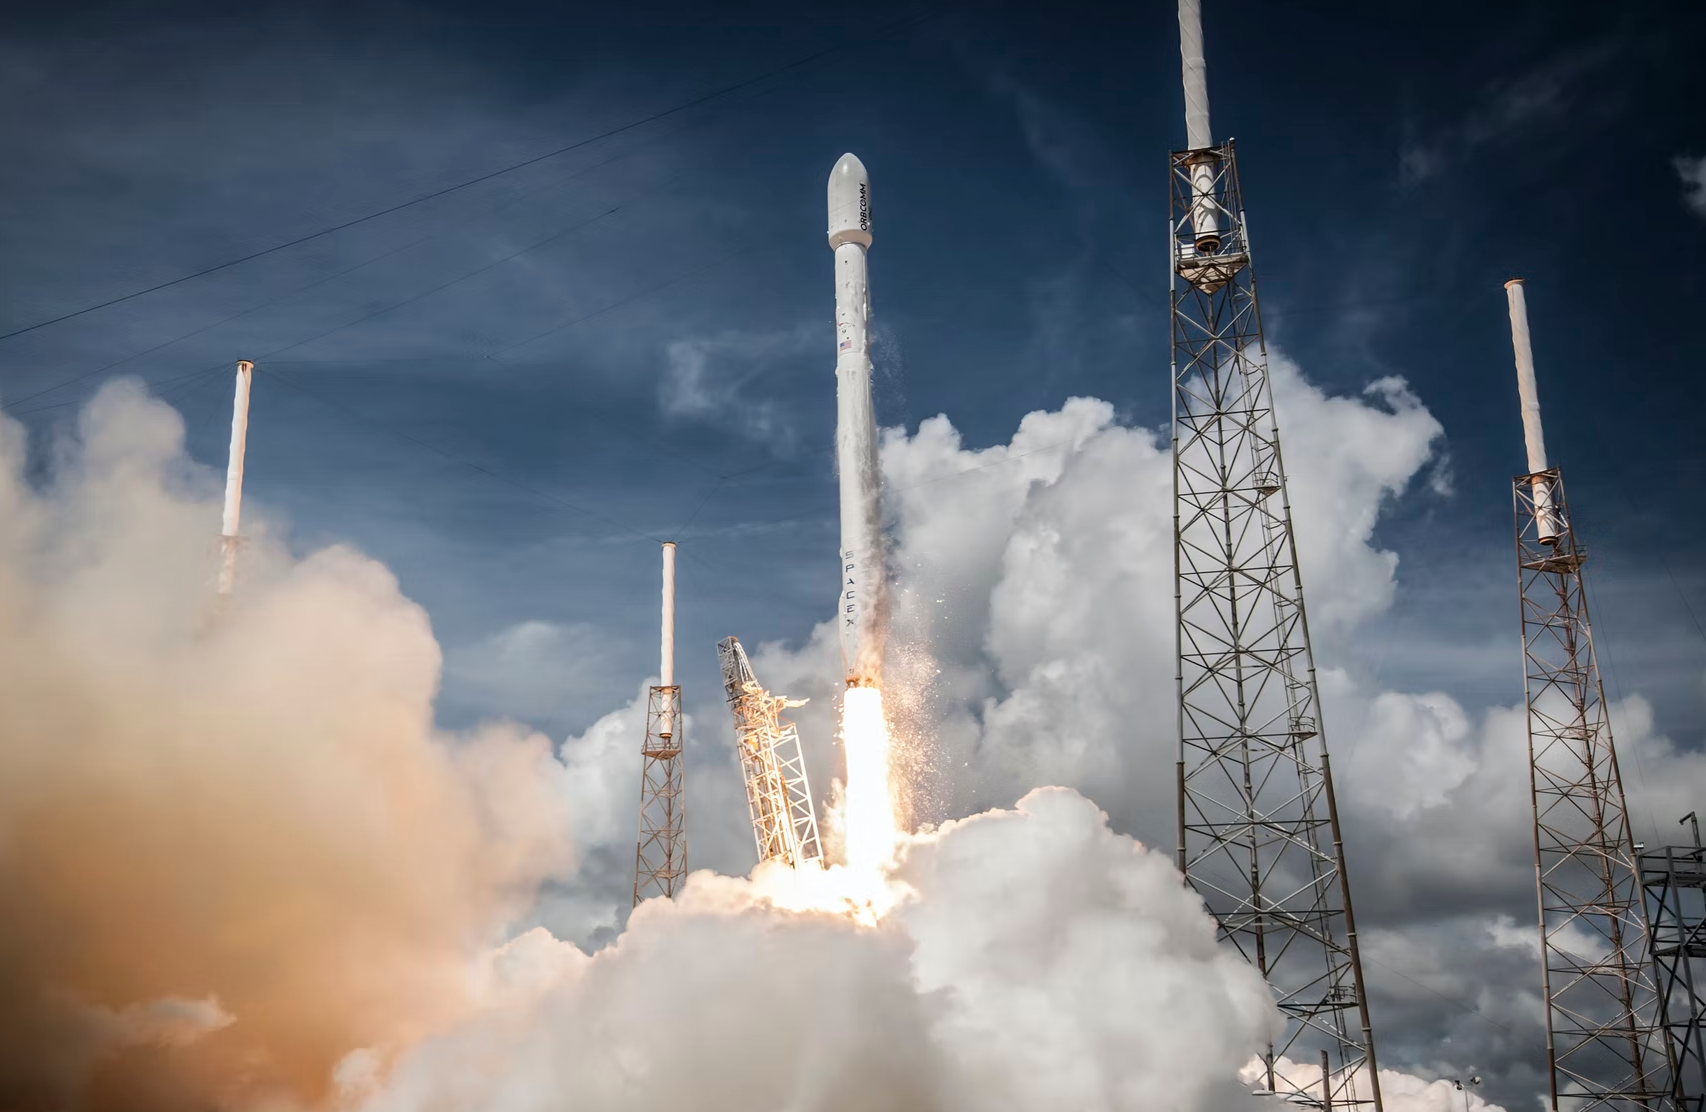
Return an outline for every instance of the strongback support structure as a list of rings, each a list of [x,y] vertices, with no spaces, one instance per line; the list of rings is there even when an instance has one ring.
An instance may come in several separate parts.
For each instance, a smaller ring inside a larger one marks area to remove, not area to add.
[[[1673,1108],[1673,1065],[1659,1015],[1659,1000],[1647,954],[1648,930],[1627,808],[1595,656],[1581,570],[1585,556],[1571,522],[1560,471],[1547,466],[1521,280],[1512,280],[1507,288],[1529,466],[1513,483],[1522,636],[1551,1108],[1571,1112],[1608,1109],[1668,1112]]]
[[[772,695],[759,685],[741,643],[732,635],[717,644],[727,699],[733,713],[736,738],[759,861],[777,860],[794,868],[823,866],[815,813],[796,725],[780,717],[780,711],[803,703]]]
[[[684,725],[680,689],[674,682],[674,586],[675,543],[663,543],[662,626],[660,684],[650,689],[642,757],[642,777],[633,905],[652,896],[674,897],[686,876],[686,854],[683,737]]]
[[[1693,845],[1669,846],[1638,855],[1640,881],[1644,890],[1649,927],[1649,953],[1658,994],[1660,1022],[1669,1046],[1668,1054],[1674,1070],[1674,1098],[1679,1112],[1706,1112],[1706,1000],[1701,999],[1706,990],[1706,854],[1699,842],[1697,821],[1692,813],[1682,821],[1695,823]]]
[[[1178,722],[1178,865],[1219,923],[1220,935],[1256,966],[1272,988],[1287,1024],[1263,1055],[1262,1089],[1288,1101],[1323,1108],[1382,1108],[1370,1020],[1313,663],[1234,148],[1211,143],[1197,1],[1180,0],[1180,21],[1190,148],[1170,155],[1170,220]]]

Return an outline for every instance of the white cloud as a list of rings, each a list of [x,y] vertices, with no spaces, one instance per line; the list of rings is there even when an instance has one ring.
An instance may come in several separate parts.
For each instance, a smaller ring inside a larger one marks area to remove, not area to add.
[[[1499,145],[1528,129],[1552,125],[1571,119],[1576,102],[1588,80],[1617,58],[1621,47],[1613,42],[1582,49],[1568,50],[1521,74],[1492,81],[1483,90],[1475,105],[1461,118],[1424,135],[1409,134],[1399,152],[1400,181],[1413,185],[1439,175],[1455,161],[1483,147]]]
[[[124,381],[101,389],[54,452],[51,476],[40,489],[25,479],[23,434],[0,420],[0,880],[9,901],[7,942],[0,950],[0,1089],[56,1106],[106,1108],[146,1087],[163,1107],[239,1106],[264,1094],[310,1096],[352,1045],[396,1048],[459,1011],[466,1001],[460,981],[469,946],[487,944],[527,909],[540,882],[571,870],[562,774],[545,737],[502,725],[451,738],[432,728],[440,655],[426,616],[384,567],[340,546],[296,558],[261,530],[245,550],[240,589],[223,609],[213,611],[213,546],[220,514],[217,477],[184,457],[179,415]]]
[[[660,387],[660,403],[664,413],[674,418],[717,422],[754,441],[769,445],[779,454],[784,454],[794,445],[796,434],[788,412],[772,391],[748,390],[748,383],[780,362],[800,357],[816,348],[815,330],[799,328],[790,331],[757,333],[733,331],[672,341],[666,346],[667,368]]]
[[[1692,158],[1679,156],[1673,160],[1673,165],[1682,181],[1684,189],[1683,197],[1689,208],[1699,215],[1706,217],[1706,156]]]
[[[1232,1081],[1274,1018],[1249,969],[1213,945],[1211,924],[1173,871],[1171,462],[1160,432],[1120,425],[1108,403],[1083,397],[1024,417],[1009,443],[973,450],[944,416],[883,439],[897,607],[889,689],[920,786],[915,818],[947,823],[916,841],[903,869],[918,898],[873,931],[834,917],[778,912],[747,882],[700,872],[677,903],[645,905],[623,933],[646,688],[552,754],[541,738],[501,726],[448,746],[429,726],[439,655],[424,616],[379,566],[341,549],[293,562],[281,547],[258,544],[244,591],[222,624],[201,626],[201,540],[216,518],[216,483],[182,462],[175,417],[118,387],[97,399],[48,496],[28,490],[16,435],[0,436],[11,479],[0,483],[0,649],[10,653],[3,844],[52,869],[6,873],[11,889],[43,894],[41,914],[124,924],[103,946],[154,978],[144,990],[90,997],[116,1017],[177,1000],[152,1043],[186,1055],[213,1044],[268,1048],[316,1034],[310,1059],[373,1111],[554,1108],[568,1090],[592,1108],[674,1101],[716,1107],[1023,1109],[1043,1104],[1125,1109],[1165,1092],[1169,1108],[1237,1108]],[[1381,866],[1355,874],[1371,967],[1399,972],[1375,996],[1387,1061],[1424,1078],[1476,1066],[1521,1085],[1520,1048],[1535,1023],[1533,992],[1508,992],[1532,961],[1511,908],[1533,897],[1521,710],[1470,713],[1443,692],[1369,691],[1351,654],[1360,631],[1390,607],[1399,559],[1375,541],[1380,514],[1417,484],[1437,452],[1440,425],[1398,380],[1380,379],[1356,397],[1328,397],[1278,357],[1273,373],[1334,751],[1344,755],[1342,803],[1351,844]],[[1706,785],[1706,760],[1656,734],[1648,704],[1634,696],[1613,707],[1637,820],[1689,810]],[[146,877],[140,892],[222,900],[219,921],[250,922],[296,980],[253,986],[244,948],[136,946],[136,938],[184,941],[177,901],[46,885],[74,882],[86,848],[107,876]],[[840,769],[833,742],[836,646],[826,623],[797,651],[761,645],[754,664],[773,690],[815,699],[798,713],[820,796]],[[747,836],[737,777],[702,773],[732,763],[722,710],[689,732],[693,861],[718,860]],[[593,957],[538,931],[480,957],[534,891],[565,867],[571,838],[582,862],[576,882],[548,887],[539,913],[565,937],[610,942]],[[489,661],[573,654],[573,629],[524,622],[485,644]],[[754,1073],[740,1051],[758,1029],[789,1068]],[[71,841],[34,837],[44,800],[63,799]],[[667,1055],[651,1037],[661,1007],[688,1037]],[[1438,1105],[1438,1085],[1393,1079],[1417,1110]],[[363,1004],[327,1017],[353,991]],[[48,963],[31,976],[69,977]]]
[[[135,1002],[117,1010],[103,1006],[90,1007],[85,1012],[85,1017],[102,1042],[115,1046],[133,1046],[155,1044],[186,1046],[235,1022],[236,1018],[224,1009],[215,997],[196,999],[167,996],[155,999]]]
[[[603,636],[594,626],[578,623],[564,624],[526,619],[470,644],[446,652],[445,681],[462,697],[483,706],[501,708],[505,714],[528,720],[548,719],[593,693],[598,679],[593,664],[600,659]]]
[[[699,872],[678,901],[643,904],[618,943],[590,958],[543,935],[527,936],[500,952],[490,1005],[476,1020],[405,1055],[384,1091],[370,1095],[363,1112],[420,1112],[477,1107],[492,1112],[545,1112],[573,1093],[579,1109],[770,1108],[1006,1112],[1063,1107],[1110,1111],[1161,1104],[1184,1112],[1254,1108],[1235,1082],[1235,1072],[1277,1018],[1265,988],[1245,962],[1215,946],[1212,924],[1166,858],[1109,831],[1093,804],[1058,788],[1029,794],[1014,810],[986,813],[920,837],[906,852],[901,873],[916,895],[875,930],[836,915],[778,912],[746,881]]]

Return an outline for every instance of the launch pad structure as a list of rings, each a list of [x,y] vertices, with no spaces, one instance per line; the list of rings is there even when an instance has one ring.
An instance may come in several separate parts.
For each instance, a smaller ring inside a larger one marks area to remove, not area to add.
[[[796,869],[823,865],[814,806],[796,726],[781,717],[781,711],[804,703],[772,695],[759,685],[740,641],[732,635],[717,644],[728,704],[733,712],[737,746],[759,861],[779,861]]]
[[[1571,522],[1561,472],[1547,465],[1522,280],[1506,284],[1530,472],[1513,478],[1513,492],[1547,1046],[1550,1105],[1554,1112],[1586,1112],[1597,1109],[1666,1112],[1676,1108],[1674,1052],[1661,1019],[1660,995],[1649,959],[1646,907],[1620,772],[1592,639],[1582,568],[1586,556]]]
[[[1179,0],[1188,144],[1169,159],[1178,734],[1178,867],[1217,921],[1220,938],[1237,949],[1265,977],[1286,1023],[1283,1032],[1262,1054],[1261,1090],[1292,1103],[1329,1108],[1382,1107],[1373,1037],[1317,685],[1234,144],[1214,144],[1209,126],[1199,0]]]
[[[675,543],[663,542],[662,625],[660,683],[650,688],[642,754],[642,775],[633,897],[634,906],[652,896],[674,897],[685,878],[687,845],[684,823],[685,811],[683,744],[684,724],[680,687],[674,683],[674,595]]]
[[[1660,1025],[1665,1033],[1674,1079],[1674,1098],[1679,1112],[1703,1112],[1706,1108],[1706,1000],[1701,995],[1706,992],[1706,849],[1702,849],[1697,816],[1692,812],[1680,821],[1692,825],[1693,845],[1668,846],[1638,854],[1637,865],[1645,899],[1649,932],[1649,955],[1658,996]]]

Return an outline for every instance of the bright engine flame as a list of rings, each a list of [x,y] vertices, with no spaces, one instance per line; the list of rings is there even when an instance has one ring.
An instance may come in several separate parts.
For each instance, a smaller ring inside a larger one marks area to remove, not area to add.
[[[872,926],[898,902],[906,889],[890,876],[903,836],[897,819],[891,770],[891,736],[879,688],[858,685],[847,689],[842,709],[841,736],[847,766],[840,815],[846,862],[823,869],[760,868],[753,878],[776,906],[798,911],[815,910],[846,914]]]
[[[881,878],[893,863],[901,837],[896,820],[890,772],[891,740],[880,688],[856,686],[846,689],[842,715],[841,734],[846,765],[843,822],[846,867],[851,875]]]

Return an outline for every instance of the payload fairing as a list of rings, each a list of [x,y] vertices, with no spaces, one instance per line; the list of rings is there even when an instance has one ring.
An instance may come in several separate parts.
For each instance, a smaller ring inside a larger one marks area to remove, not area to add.
[[[879,469],[871,386],[871,365],[868,340],[869,304],[865,253],[872,243],[870,178],[862,162],[850,152],[837,161],[828,183],[828,241],[835,255],[837,358],[837,407],[836,456],[839,481],[841,533],[838,625],[848,686],[880,686],[886,626],[885,574],[880,528]]]

